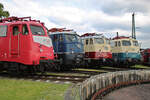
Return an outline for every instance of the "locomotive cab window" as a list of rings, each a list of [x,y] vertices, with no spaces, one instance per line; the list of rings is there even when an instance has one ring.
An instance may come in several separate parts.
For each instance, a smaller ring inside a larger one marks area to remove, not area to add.
[[[88,45],[88,39],[86,39],[86,45]]]
[[[111,47],[115,47],[115,42],[114,41],[110,41],[110,43]]]
[[[63,40],[63,35],[59,35],[59,41],[62,42]]]
[[[101,38],[95,38],[95,42],[98,44],[104,44],[104,40]]]
[[[19,27],[18,26],[14,26],[13,29],[13,35],[15,36],[19,34]]]
[[[116,40],[115,43],[115,47],[119,46],[118,45]]]
[[[94,39],[90,38],[90,44],[93,44],[93,40]]]
[[[133,41],[133,46],[139,46],[138,41]]]
[[[58,35],[55,34],[53,37],[53,38],[55,42],[58,41]]]
[[[120,47],[121,46],[121,42],[119,40],[118,42],[118,46]]]
[[[110,40],[108,39],[106,39],[106,44],[110,44]]]
[[[65,37],[66,37],[66,41],[69,42],[77,42],[77,35],[70,34],[66,34]]]
[[[28,30],[27,25],[23,25],[22,30],[23,31],[22,34],[24,35],[28,35],[29,31]]]
[[[122,43],[123,46],[131,46],[131,42],[128,40],[123,40]]]
[[[40,26],[32,25],[30,25],[30,28],[33,35],[45,35],[44,29]]]
[[[5,25],[1,25],[0,28],[0,37],[7,36],[7,26]]]

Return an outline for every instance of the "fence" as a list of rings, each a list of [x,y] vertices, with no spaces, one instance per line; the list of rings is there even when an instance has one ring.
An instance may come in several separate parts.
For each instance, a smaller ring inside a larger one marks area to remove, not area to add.
[[[150,80],[150,70],[132,70],[130,71],[124,71],[112,72],[101,74],[94,76],[93,76],[90,78],[84,81],[83,83],[79,84],[76,85],[71,88],[66,92],[65,96],[65,100],[87,100],[91,99],[91,95],[92,97],[94,93],[98,92],[98,91],[107,87],[113,85],[125,82],[138,81],[143,81]]]

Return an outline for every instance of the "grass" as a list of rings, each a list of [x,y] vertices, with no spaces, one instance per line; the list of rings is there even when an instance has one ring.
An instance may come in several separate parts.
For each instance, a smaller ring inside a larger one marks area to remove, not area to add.
[[[102,66],[98,69],[87,69],[81,68],[75,69],[73,70],[84,71],[89,71],[93,72],[91,71],[98,72],[109,72],[110,69],[110,71],[113,70],[121,70],[121,68],[117,67],[119,68],[115,67],[106,66]],[[137,68],[141,69],[139,68],[146,69],[150,69],[150,67],[149,66],[139,65],[133,65],[135,66],[130,66],[130,68],[136,68],[139,69]],[[125,67],[124,66],[124,68],[125,68]]]
[[[56,72],[52,73],[54,72],[48,72],[45,74],[49,75],[53,75],[64,76],[85,76],[87,75],[81,73],[77,73],[65,72],[54,73]]]
[[[103,66],[99,68],[108,69],[115,69],[113,70],[117,69],[121,69],[120,68],[107,66]]]
[[[37,82],[25,80],[6,79],[0,78],[0,100],[63,100],[64,98],[64,94],[68,87],[69,88],[72,85],[70,84],[57,84],[41,82]]]
[[[79,68],[74,70],[83,71],[84,71],[97,72],[107,72],[109,71],[103,70],[99,69],[101,68],[97,69],[90,69]]]
[[[133,68],[141,68],[146,69],[150,69],[150,67],[149,66],[139,65],[130,66]]]

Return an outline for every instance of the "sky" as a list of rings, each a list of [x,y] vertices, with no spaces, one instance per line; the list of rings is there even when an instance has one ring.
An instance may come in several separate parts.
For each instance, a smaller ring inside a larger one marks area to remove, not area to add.
[[[81,35],[85,33],[90,32],[105,33],[104,35],[108,37],[112,37],[116,36],[116,32],[119,32],[119,35],[127,36],[131,36],[132,14],[134,11],[135,13],[136,35],[137,39],[141,43],[141,47],[144,48],[150,48],[150,27],[150,8],[149,3],[150,5],[150,0],[0,0],[0,4],[1,2],[4,6],[4,9],[8,11],[9,11],[11,16],[17,16],[21,17],[30,16],[33,18],[31,19],[37,19],[45,23],[45,25],[48,29],[56,27],[59,28],[64,28],[73,29],[78,32],[77,33]]]

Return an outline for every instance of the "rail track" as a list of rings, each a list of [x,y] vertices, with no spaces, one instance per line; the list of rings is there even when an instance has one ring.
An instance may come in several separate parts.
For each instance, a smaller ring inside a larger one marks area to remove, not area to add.
[[[0,73],[0,77],[5,77],[9,78],[22,79],[37,81],[53,82],[56,83],[77,83],[82,82],[88,78],[89,78],[94,75],[110,72],[125,70],[132,70],[132,69],[134,70],[135,68],[123,68],[125,67],[120,68],[106,67],[101,67],[98,69],[78,69],[62,72],[49,72],[45,74],[39,74],[23,75],[13,75],[6,72],[2,72]],[[142,68],[137,68],[140,69]]]
[[[35,75],[31,76],[28,76],[27,78],[35,80],[39,80],[48,82],[63,83],[63,82],[70,83],[77,83],[82,82],[86,79],[90,77],[91,76],[80,76],[74,75],[70,76],[66,75]]]
[[[44,74],[28,74],[30,75],[22,74],[17,75],[19,74],[11,74],[7,72],[1,72],[0,75],[1,78],[5,78],[16,79],[22,79],[26,80],[39,81],[49,82],[60,83],[76,83],[74,84],[81,82],[82,82],[88,78],[90,78],[93,74],[94,76],[96,72],[94,73],[95,72],[91,72],[85,71],[87,72],[81,71],[83,72],[79,71],[80,72],[74,71],[76,72],[72,71],[71,72],[67,72],[59,73],[58,72],[54,73],[55,72],[51,73],[51,72]],[[98,72],[97,74],[99,74]]]
[[[30,75],[26,76],[22,75],[18,76],[19,75],[10,75],[7,73],[0,73],[0,77],[3,78],[19,79],[27,80],[38,81],[50,82],[59,83],[77,83],[82,82],[91,76],[78,76],[72,75],[74,76],[60,75],[50,75],[42,74],[44,75],[38,74]]]

